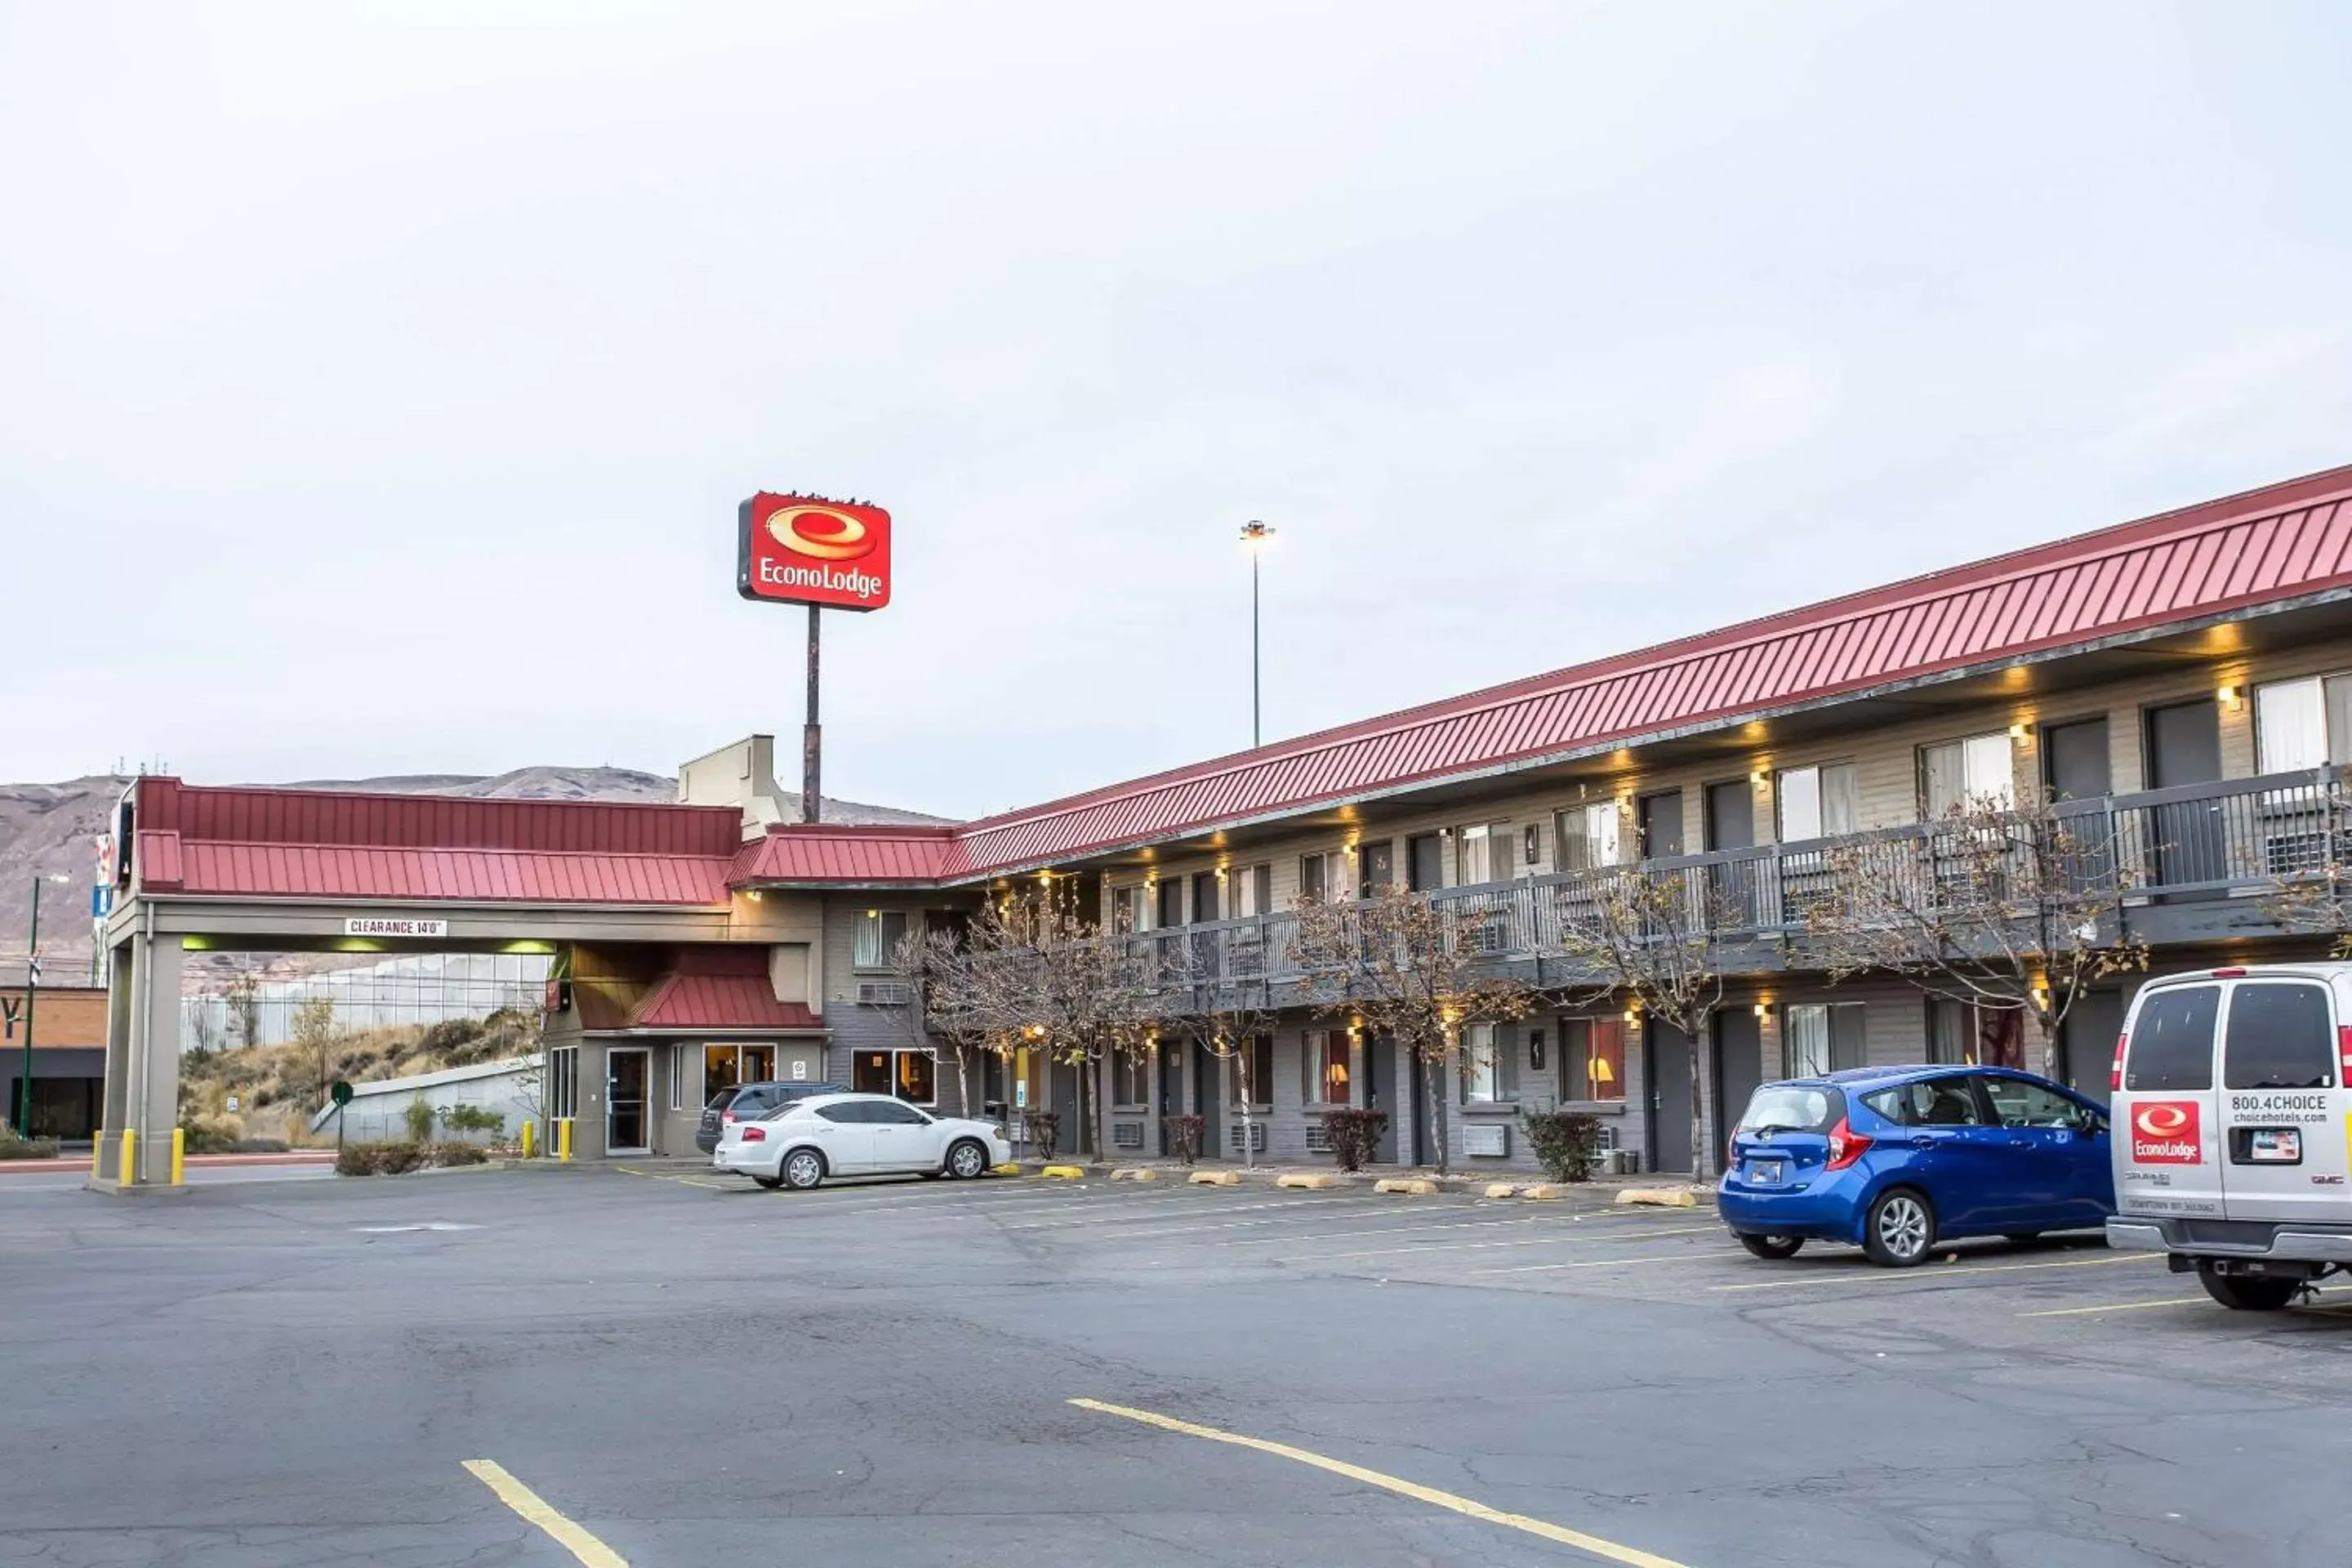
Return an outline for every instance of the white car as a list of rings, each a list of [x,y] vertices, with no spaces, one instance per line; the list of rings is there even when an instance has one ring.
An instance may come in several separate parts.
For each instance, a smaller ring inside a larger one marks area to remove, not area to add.
[[[711,1160],[715,1170],[748,1175],[763,1187],[814,1188],[828,1177],[908,1173],[970,1180],[1013,1158],[1005,1129],[981,1120],[935,1117],[890,1095],[849,1093],[814,1096],[791,1102],[764,1118],[726,1125]]]

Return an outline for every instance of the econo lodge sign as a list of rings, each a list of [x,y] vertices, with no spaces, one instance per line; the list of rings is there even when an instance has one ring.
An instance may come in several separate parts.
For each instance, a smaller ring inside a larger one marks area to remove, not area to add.
[[[890,514],[871,505],[761,492],[742,502],[739,510],[739,592],[744,598],[863,611],[883,608],[890,598]]]

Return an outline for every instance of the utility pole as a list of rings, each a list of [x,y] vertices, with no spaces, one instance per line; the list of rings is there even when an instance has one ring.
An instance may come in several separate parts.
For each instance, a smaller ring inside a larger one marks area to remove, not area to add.
[[[1249,551],[1252,566],[1252,675],[1253,749],[1262,744],[1262,716],[1260,670],[1259,557],[1265,545],[1276,531],[1258,520],[1253,520],[1243,526],[1240,536]]]
[[[803,740],[803,781],[802,795],[802,821],[813,825],[820,820],[821,728],[819,712],[820,608],[814,603],[807,606],[806,708]]]

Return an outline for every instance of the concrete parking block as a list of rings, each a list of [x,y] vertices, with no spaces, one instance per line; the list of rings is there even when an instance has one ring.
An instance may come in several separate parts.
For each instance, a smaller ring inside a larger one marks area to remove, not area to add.
[[[1505,1182],[1489,1183],[1484,1189],[1484,1196],[1490,1199],[1506,1199],[1517,1195],[1520,1190],[1517,1184]]]
[[[1522,1199],[1533,1201],[1548,1201],[1567,1199],[1572,1195],[1572,1187],[1568,1184],[1542,1183],[1528,1185],[1521,1189],[1519,1195]]]
[[[1278,1175],[1276,1184],[1280,1188],[1308,1190],[1328,1190],[1340,1185],[1339,1178],[1333,1174],[1296,1173]]]
[[[1191,1184],[1239,1185],[1241,1178],[1238,1172],[1219,1170],[1215,1171],[1194,1171],[1189,1179]]]
[[[1158,1171],[1148,1167],[1114,1168],[1110,1175],[1111,1181],[1152,1182],[1158,1179]]]
[[[1375,1182],[1374,1188],[1375,1193],[1416,1195],[1433,1195],[1442,1190],[1436,1181],[1425,1178],[1386,1178]]]
[[[1044,1166],[1039,1173],[1042,1178],[1058,1180],[1083,1180],[1085,1173],[1084,1168],[1074,1165],[1057,1165]]]
[[[1626,1188],[1618,1193],[1614,1202],[1619,1205],[1685,1207],[1696,1207],[1696,1196],[1689,1187],[1671,1188]]]

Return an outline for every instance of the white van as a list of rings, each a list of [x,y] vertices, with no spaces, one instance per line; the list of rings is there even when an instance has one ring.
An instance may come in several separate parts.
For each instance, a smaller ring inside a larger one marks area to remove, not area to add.
[[[2175,1272],[2196,1271],[2208,1293],[2232,1309],[2273,1310],[2284,1307],[2309,1283],[2352,1264],[2352,1097],[2344,1084],[2352,1061],[2352,963],[2325,963],[2222,968],[2153,980],[2141,989],[2127,1016],[2113,1068],[2112,1153],[2118,1213],[2106,1223],[2110,1246],[2167,1252]]]

